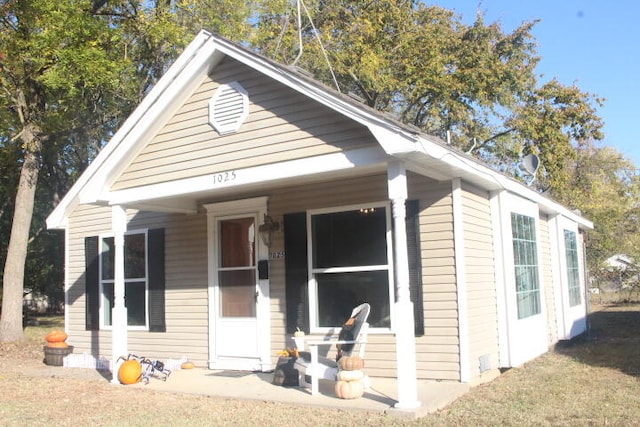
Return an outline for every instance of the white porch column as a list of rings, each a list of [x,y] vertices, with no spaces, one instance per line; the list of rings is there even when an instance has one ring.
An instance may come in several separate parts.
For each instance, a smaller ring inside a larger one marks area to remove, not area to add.
[[[120,356],[127,356],[128,352],[127,321],[127,310],[125,305],[124,244],[124,234],[127,228],[127,218],[126,209],[122,206],[117,205],[112,207],[112,230],[114,234],[114,306],[112,310],[112,383],[119,383],[117,376],[119,365],[117,362]]]
[[[421,404],[417,396],[416,351],[414,331],[414,319],[413,304],[410,299],[409,276],[409,266],[407,249],[406,220],[406,211],[405,204],[407,197],[406,169],[403,163],[398,162],[388,164],[388,185],[389,197],[392,201],[392,213],[394,225],[394,264],[396,293],[395,312],[395,324],[397,369],[398,399],[395,407],[401,409],[418,408]]]

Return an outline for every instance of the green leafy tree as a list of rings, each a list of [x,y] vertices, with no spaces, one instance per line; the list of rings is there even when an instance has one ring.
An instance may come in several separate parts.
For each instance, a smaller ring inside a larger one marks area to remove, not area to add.
[[[594,222],[594,230],[590,231],[588,237],[587,263],[594,278],[606,272],[605,260],[616,254],[624,254],[638,262],[640,256],[640,177],[634,164],[624,157],[616,150],[610,147],[600,147],[590,140],[577,147],[575,158],[565,160],[565,167],[568,178],[564,188],[553,189],[552,196],[567,205],[577,209],[585,216]]]
[[[9,242],[0,258],[4,263],[2,278],[2,314],[0,320],[0,341],[13,341],[22,338],[22,296],[25,283],[37,287],[61,274],[52,264],[60,265],[61,241],[44,230],[44,218],[117,128],[166,70],[187,42],[203,27],[227,36],[242,37],[251,31],[251,2],[220,0],[145,1],[141,0],[0,0],[0,161],[7,178],[0,188],[0,194],[6,196],[0,209],[0,234]],[[30,275],[25,281],[25,266]]]
[[[16,153],[20,171],[13,209],[11,230],[4,262],[2,312],[0,320],[0,341],[12,341],[22,338],[22,299],[24,284],[24,273],[38,181],[43,161],[43,146],[57,146],[69,137],[75,127],[82,127],[95,121],[82,123],[88,114],[77,114],[84,108],[95,111],[100,96],[105,93],[116,93],[124,62],[108,61],[111,45],[116,44],[108,24],[91,18],[89,2],[61,2],[44,0],[27,2],[17,1],[5,1],[1,3],[2,14],[0,38],[0,50],[2,57],[0,80],[2,91],[0,98],[1,107],[11,112],[2,116],[3,151]]]
[[[555,80],[540,85],[535,70],[538,61],[535,37],[530,33],[537,22],[525,22],[510,33],[504,32],[498,23],[486,24],[481,13],[471,25],[465,25],[453,11],[416,1],[362,0],[308,0],[303,2],[301,25],[289,1],[269,2],[270,12],[259,16],[257,33],[251,42],[266,55],[288,64],[294,64],[310,70],[329,85],[357,95],[368,105],[379,110],[390,112],[427,133],[438,136],[460,149],[481,158],[497,169],[516,174],[518,161],[524,154],[535,153],[543,160],[538,185],[545,190],[561,184],[568,178],[562,168],[563,160],[574,157],[574,145],[583,139],[602,139],[602,123],[596,112],[601,100],[572,86],[566,87]]]

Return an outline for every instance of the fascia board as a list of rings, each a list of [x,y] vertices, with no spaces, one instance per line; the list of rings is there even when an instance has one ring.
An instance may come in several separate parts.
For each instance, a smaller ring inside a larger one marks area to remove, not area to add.
[[[451,178],[461,177],[481,186],[489,191],[504,190],[521,196],[538,204],[544,212],[559,214],[575,222],[583,229],[593,229],[593,223],[560,204],[529,188],[517,181],[508,177],[473,159],[421,137],[417,146],[421,151],[414,156],[414,161],[419,162],[419,154],[424,155],[450,166],[452,173]]]
[[[150,91],[87,168],[47,218],[46,222],[49,229],[64,229],[66,225],[66,219],[69,214],[80,202],[80,196],[89,187],[93,189],[105,184],[109,170],[118,165],[118,161],[128,152],[125,142],[131,142],[132,130],[138,126],[146,117],[149,121],[149,112],[158,102],[172,85],[176,84],[178,77],[199,57],[206,62],[215,51],[215,46],[211,43],[212,35],[202,30],[177,59],[163,76]],[[209,43],[208,55],[202,54]],[[203,72],[202,67],[197,67],[198,72]]]
[[[99,172],[93,178],[91,184],[86,186],[80,195],[81,203],[90,203],[100,199],[103,193],[108,192],[108,188],[117,178],[155,133],[162,128],[167,121],[190,95],[210,69],[215,52],[215,45],[212,43],[202,44],[196,55],[189,56],[182,66],[178,68],[176,73],[167,73],[161,92],[151,98],[149,103],[141,104],[142,114],[132,123],[122,128],[126,131],[120,139],[119,144],[123,149],[115,152],[104,162]]]
[[[126,189],[118,190],[105,194],[102,198],[107,204],[116,205],[120,204],[130,206],[139,205],[143,203],[157,203],[153,201],[181,197],[196,197],[200,194],[210,194],[217,191],[222,192],[235,188],[265,183],[265,177],[269,177],[270,182],[302,177],[314,174],[328,173],[380,165],[388,161],[388,155],[379,147],[370,147],[281,162],[216,173]],[[224,175],[230,179],[219,180]],[[196,206],[192,206],[187,209],[193,210]]]

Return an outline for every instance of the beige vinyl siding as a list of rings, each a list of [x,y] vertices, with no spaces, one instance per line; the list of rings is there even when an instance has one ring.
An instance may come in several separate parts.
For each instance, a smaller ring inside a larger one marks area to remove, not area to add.
[[[460,380],[459,339],[457,293],[455,267],[455,253],[453,231],[453,206],[450,182],[435,183],[415,174],[409,174],[409,199],[420,199],[420,240],[422,256],[422,268],[425,335],[416,339],[416,351],[418,378],[425,379]]]
[[[194,215],[176,215],[131,211],[129,229],[165,227],[166,241],[166,333],[129,331],[129,350],[138,354],[159,359],[175,358],[184,355],[205,367],[208,357],[207,268],[206,214],[201,213]],[[425,178],[410,174],[410,198],[420,200],[420,224],[422,255],[425,335],[416,339],[418,377],[426,379],[458,380],[460,370],[453,240],[452,200],[450,183],[435,183]],[[111,331],[85,331],[84,280],[84,237],[109,232],[111,226],[111,209],[99,207],[78,207],[70,218],[70,278],[72,284],[69,331],[77,352],[91,352],[102,355],[110,355]],[[279,222],[285,214],[327,207],[351,206],[388,200],[387,176],[383,173],[343,179],[339,183],[331,181],[274,189],[262,195],[269,195],[268,213]],[[270,307],[272,364],[277,360],[277,351],[293,344],[285,332],[286,318],[284,257],[270,260]],[[372,332],[369,337],[366,353],[368,375],[391,377],[396,376],[396,348],[393,334]],[[284,234],[276,232],[270,253],[284,251]],[[256,196],[249,193],[240,198]]]
[[[539,215],[540,235],[540,250],[542,258],[540,262],[542,270],[541,284],[543,292],[544,299],[543,303],[545,304],[547,317],[548,341],[549,345],[558,341],[558,327],[557,323],[558,317],[557,308],[555,304],[555,288],[561,289],[562,283],[554,283],[553,265],[554,261],[551,254],[551,240],[548,216],[542,213]],[[556,264],[560,261],[555,260]]]
[[[103,207],[81,206],[75,209],[69,220],[69,228],[67,246],[68,259],[65,261],[68,281],[65,285],[67,306],[65,307],[67,320],[66,330],[69,335],[68,343],[75,347],[74,352],[78,353],[87,352],[95,356],[99,355],[103,356],[110,355],[111,341],[110,331],[86,331],[85,320],[86,299],[85,290],[85,254],[84,241],[85,237],[94,236],[109,232],[111,228],[111,209]]]
[[[462,188],[462,199],[466,286],[469,353],[470,380],[480,375],[480,359],[487,359],[488,363],[487,369],[499,368],[498,340],[498,328],[494,252],[492,224],[489,196],[486,192],[463,183]]]
[[[285,187],[271,192],[268,206],[270,215],[281,222],[284,214],[303,212],[320,208],[350,206],[388,200],[386,174],[380,174],[346,179],[338,183],[334,181],[314,183],[310,185]],[[274,364],[277,350],[293,345],[291,338],[286,336],[285,268],[285,260],[282,258],[270,260],[271,325],[271,344]],[[371,376],[395,376],[395,341],[392,336],[371,333],[366,347],[367,373]],[[284,233],[275,233],[275,238],[270,249],[273,252],[284,251]],[[335,353],[335,348],[331,348],[331,354]]]
[[[417,369],[419,378],[450,380],[459,380],[457,311],[452,232],[452,212],[450,192],[450,185],[441,184],[413,175],[411,181],[410,199],[419,199],[422,211],[420,217],[422,238],[424,295],[426,334],[417,338]],[[340,191],[336,191],[336,182],[327,182],[301,186],[293,186],[272,191],[269,200],[269,213],[279,221],[287,213],[304,212],[317,208],[348,206],[384,201],[388,198],[386,174],[350,178],[339,183]],[[270,263],[272,350],[276,350],[293,344],[285,332],[284,259],[272,259]],[[372,376],[392,377],[396,375],[396,356],[395,337],[391,334],[371,332],[366,350],[367,373]],[[284,233],[276,233],[271,252],[284,251]]]
[[[132,330],[128,331],[129,352],[142,356],[164,360],[186,356],[201,366],[205,366],[208,356],[207,261],[206,215],[174,215],[129,211],[128,230],[165,228],[165,278],[166,282],[165,303],[167,332],[163,333],[152,333]],[[85,267],[84,238],[109,233],[111,228],[111,208],[81,206],[75,210],[70,219],[69,248],[69,289],[68,324],[69,340],[78,354],[84,352],[108,357],[111,353],[111,330],[85,331]]]
[[[366,128],[255,71],[250,70],[236,61],[226,59],[216,67],[212,76],[206,78],[195,92],[151,141],[142,150],[113,185],[114,190],[135,187],[191,177],[343,151],[373,145],[373,139]],[[208,102],[220,84],[235,81],[239,82],[249,94],[249,115],[237,133],[220,136],[208,122]]]

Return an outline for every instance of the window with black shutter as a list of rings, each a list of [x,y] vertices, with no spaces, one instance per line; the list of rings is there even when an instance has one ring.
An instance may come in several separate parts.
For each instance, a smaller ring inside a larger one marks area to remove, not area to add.
[[[127,308],[127,323],[130,328],[147,329],[152,332],[166,332],[165,312],[164,229],[154,229],[154,230],[126,232],[124,242],[125,304]],[[86,328],[92,330],[111,326],[114,300],[114,238],[110,236],[90,237],[85,239],[86,273]]]

